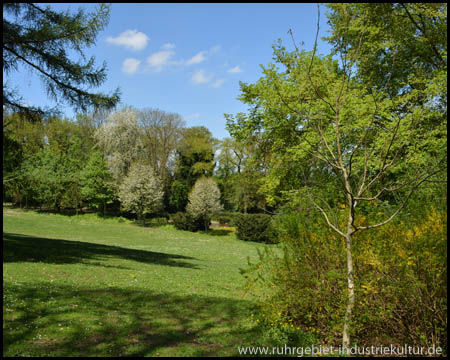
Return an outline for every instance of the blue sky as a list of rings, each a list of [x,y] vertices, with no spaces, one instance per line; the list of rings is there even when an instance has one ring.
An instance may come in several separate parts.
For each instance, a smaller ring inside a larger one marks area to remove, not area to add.
[[[187,126],[205,125],[217,138],[222,139],[228,136],[225,126],[224,113],[234,114],[247,111],[247,107],[237,100],[239,93],[239,80],[251,84],[261,77],[260,64],[266,65],[272,61],[273,51],[272,46],[279,37],[290,51],[294,46],[287,30],[291,29],[298,44],[303,41],[305,50],[312,50],[316,30],[317,18],[317,4],[307,4],[234,3],[156,4],[152,3],[124,4],[113,3],[111,7],[110,20],[107,27],[98,35],[96,45],[84,51],[87,56],[95,55],[98,67],[106,60],[108,71],[108,79],[97,91],[111,92],[120,86],[123,104],[139,108],[150,107],[178,113],[184,117]],[[11,75],[8,80],[12,86],[17,86],[22,95],[30,104],[55,105],[46,96],[38,78],[28,71],[22,70]],[[95,4],[51,4],[59,10],[84,8],[88,10],[95,10]],[[325,15],[326,9],[321,5],[320,36],[325,36],[328,28]],[[319,40],[319,54],[328,52],[328,45]],[[64,107],[63,112],[69,117],[74,117],[72,108]]]

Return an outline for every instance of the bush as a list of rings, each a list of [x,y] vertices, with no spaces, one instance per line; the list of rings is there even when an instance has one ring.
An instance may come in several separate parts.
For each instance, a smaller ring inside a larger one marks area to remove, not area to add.
[[[356,272],[360,274],[357,278],[356,287],[356,295],[360,300],[355,306],[356,320],[356,332],[357,336],[375,335],[383,332],[401,343],[409,342],[422,346],[437,345],[446,350],[447,337],[447,212],[437,212],[432,208],[429,212],[422,212],[420,218],[411,218],[406,221],[390,223],[374,231],[361,233],[356,245],[354,261]]]
[[[232,217],[223,215],[222,215],[215,217],[215,220],[217,220],[221,226],[224,225],[231,225],[232,223]]]
[[[154,217],[156,218],[151,218],[149,221],[149,225],[152,226],[162,226],[167,224],[167,218],[165,217]]]
[[[446,213],[432,210],[420,217],[393,221],[380,228],[356,233],[354,239],[355,301],[352,319],[352,341],[363,346],[377,345],[381,342],[405,344],[428,347],[434,344],[443,348],[446,354],[447,332],[447,251]],[[347,298],[345,241],[319,220],[309,224],[300,214],[287,214],[275,219],[274,226],[284,250],[282,256],[273,251],[260,254],[260,261],[245,272],[253,290],[261,299],[261,308],[269,327],[282,319],[291,323],[293,327],[310,331],[324,342],[338,345],[341,341],[344,316]],[[367,222],[363,216],[356,219],[358,225]],[[380,213],[380,218],[386,217]]]
[[[242,215],[241,213],[233,212],[226,212],[225,211],[215,214],[211,217],[212,220],[217,221],[222,225],[226,225],[233,226],[234,224],[234,220]]]
[[[271,224],[271,216],[264,214],[241,214],[240,216],[235,218],[234,223],[236,227],[236,236],[240,239],[246,241],[263,242],[270,243],[274,242],[275,238]]]
[[[274,232],[278,238],[282,238],[287,241],[290,239],[298,239],[306,226],[305,221],[299,214],[294,212],[283,214],[275,216],[272,223]]]
[[[204,230],[205,224],[205,220],[203,217],[199,217],[195,218],[191,214],[182,212],[176,212],[172,217],[175,228],[182,230],[188,231],[195,232],[199,230]],[[210,224],[210,219],[205,219],[209,222],[208,227]]]

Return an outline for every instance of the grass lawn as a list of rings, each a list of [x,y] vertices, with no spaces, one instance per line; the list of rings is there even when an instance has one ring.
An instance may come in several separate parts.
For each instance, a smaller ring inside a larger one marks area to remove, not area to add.
[[[102,219],[92,215],[66,216],[40,213],[9,208],[3,208],[3,356],[225,356],[238,355],[238,346],[254,345],[262,330],[251,321],[250,315],[255,306],[255,300],[244,295],[243,288],[245,280],[238,270],[247,266],[247,257],[257,258],[256,250],[264,245],[239,241],[231,231],[215,230],[210,234],[179,231],[168,225],[156,228],[137,226],[126,220],[120,223],[117,219]]]

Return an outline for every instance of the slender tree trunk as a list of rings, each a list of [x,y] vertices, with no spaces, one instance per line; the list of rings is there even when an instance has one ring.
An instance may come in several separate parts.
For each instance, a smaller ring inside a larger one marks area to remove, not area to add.
[[[352,235],[348,232],[346,235],[346,242],[347,264],[347,269],[348,291],[348,299],[346,311],[345,316],[345,320],[343,334],[343,346],[344,350],[349,349],[350,345],[350,337],[349,333],[353,307],[354,307],[354,286],[353,269],[352,246]]]
[[[352,245],[352,235],[354,232],[353,228],[354,216],[354,203],[352,198],[349,194],[348,203],[349,201],[349,210],[347,226],[347,231],[345,235],[346,243],[347,266],[348,296],[343,333],[343,345],[344,351],[348,351],[350,347],[350,326],[354,304],[355,297],[354,296],[354,283],[353,268]]]

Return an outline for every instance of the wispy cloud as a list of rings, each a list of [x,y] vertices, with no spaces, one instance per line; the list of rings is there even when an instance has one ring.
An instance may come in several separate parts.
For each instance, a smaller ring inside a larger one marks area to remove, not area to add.
[[[214,46],[208,50],[204,50],[199,52],[191,58],[185,62],[185,65],[192,65],[200,63],[206,61],[208,57],[216,53],[221,49],[221,45],[217,45],[215,46]]]
[[[143,33],[136,30],[127,30],[123,32],[116,38],[110,36],[105,40],[109,43],[116,45],[124,46],[127,48],[134,50],[141,50],[145,48],[149,39],[147,35]]]
[[[227,80],[225,79],[219,79],[215,81],[211,86],[214,88],[218,88]]]
[[[184,119],[187,120],[191,120],[200,118],[200,113],[195,113],[191,114],[184,116]]]
[[[175,48],[175,44],[171,43],[167,43],[163,45],[162,48],[162,49],[166,49],[167,50]]]
[[[124,60],[122,68],[122,71],[128,73],[128,74],[132,74],[136,73],[141,62],[140,60],[133,58],[128,58]]]
[[[218,45],[217,45],[209,49],[200,51],[187,60],[183,59],[174,59],[175,51],[175,43],[166,43],[160,47],[159,51],[155,52],[146,58],[145,63],[144,71],[152,70],[154,72],[160,72],[165,68],[172,66],[189,66],[202,63],[206,61],[208,57],[217,52],[222,48]],[[201,84],[210,83],[214,77],[214,73],[208,73],[202,69],[195,72],[192,76],[192,81],[196,84]],[[123,62],[122,71],[131,74],[135,73],[141,65],[141,61],[137,59],[129,58]],[[225,79],[220,79],[214,82],[216,83],[210,85],[216,88],[221,86]]]
[[[231,74],[240,73],[244,71],[238,66],[236,66],[226,71],[229,73]]]
[[[187,62],[186,60],[186,65],[191,65],[195,64],[200,63],[206,60],[206,57],[207,51],[201,51],[195,55],[190,59]]]
[[[201,69],[196,71],[195,71],[192,77],[192,81],[196,84],[203,84],[208,83],[210,82],[214,75],[206,73],[203,69]]]
[[[147,63],[153,70],[157,72],[161,71],[164,66],[168,65],[171,58],[175,53],[174,51],[170,50],[163,50],[153,54],[146,59]]]

